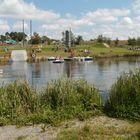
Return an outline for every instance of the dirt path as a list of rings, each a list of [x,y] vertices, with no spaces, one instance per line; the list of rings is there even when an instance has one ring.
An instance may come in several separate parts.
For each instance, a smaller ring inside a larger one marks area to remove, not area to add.
[[[62,125],[58,127],[54,127],[47,125],[45,126],[44,124],[36,125],[32,126],[20,127],[19,128],[15,126],[6,126],[0,127],[0,140],[50,140],[58,136],[56,135],[63,130],[76,128],[77,129],[81,128],[82,127],[87,123],[95,127],[95,128],[99,126],[101,127],[105,127],[112,128],[110,127],[117,129],[124,129],[131,126],[131,125],[129,122],[106,117],[107,116],[101,116],[93,118],[92,118],[86,121],[82,121],[75,120],[63,123]]]
[[[103,43],[103,44],[106,48],[110,48],[110,47],[107,43]]]

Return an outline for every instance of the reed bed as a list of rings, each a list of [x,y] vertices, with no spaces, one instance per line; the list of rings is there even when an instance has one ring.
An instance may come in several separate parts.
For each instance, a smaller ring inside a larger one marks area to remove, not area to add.
[[[62,77],[62,78],[55,80],[51,81],[47,86],[45,89],[38,93],[38,91],[37,91],[30,86],[27,82],[18,80],[8,85],[7,85],[0,87],[0,125],[12,124],[23,125],[29,124],[46,123],[57,124],[65,120],[74,118],[78,118],[82,120],[83,120],[91,116],[93,116],[101,113],[102,108],[102,104],[101,99],[98,92],[95,88],[94,86],[90,85],[84,80],[77,80],[79,81],[72,80],[66,77]]]
[[[112,87],[110,91],[110,97],[105,106],[105,109],[108,115],[116,117],[125,118],[136,121],[140,121],[140,70],[136,69],[138,70],[132,71],[131,71],[128,73],[124,73],[119,77],[117,81]]]

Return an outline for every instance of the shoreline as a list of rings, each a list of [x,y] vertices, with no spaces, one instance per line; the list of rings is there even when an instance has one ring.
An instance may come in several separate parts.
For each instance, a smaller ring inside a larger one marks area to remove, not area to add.
[[[108,139],[118,138],[121,140],[129,138],[133,139],[134,137],[139,138],[137,135],[139,134],[140,123],[133,123],[126,120],[122,120],[114,118],[110,118],[106,116],[97,116],[88,119],[84,121],[80,121],[76,119],[66,122],[66,121],[61,124],[62,125],[57,126],[53,126],[44,124],[40,124],[28,126],[23,126],[21,127],[13,125],[3,126],[0,127],[0,138],[3,140],[8,140],[6,139],[15,140],[21,139],[24,140],[31,140],[29,139],[36,140],[45,140],[43,139],[52,140],[59,140],[59,137],[65,139],[65,133],[68,133],[67,136],[71,137],[72,133],[76,132],[78,136],[79,131],[81,131],[81,134],[77,137],[82,138],[86,137],[87,134],[89,138],[95,137],[98,140],[103,139],[101,138]]]

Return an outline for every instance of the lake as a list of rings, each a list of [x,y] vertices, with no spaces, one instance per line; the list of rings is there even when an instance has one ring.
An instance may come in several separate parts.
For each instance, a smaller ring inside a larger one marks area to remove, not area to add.
[[[118,76],[123,72],[128,72],[129,70],[133,70],[140,67],[140,58],[131,57],[129,58],[117,58],[113,59],[111,58],[99,59],[95,60],[92,62],[66,62],[62,64],[55,64],[51,62],[47,61],[36,63],[18,62],[14,62],[11,64],[4,65],[0,65],[0,69],[3,69],[3,73],[0,74],[0,84],[6,84],[11,82],[17,79],[22,79],[26,80],[33,86],[38,89],[42,89],[42,88],[47,86],[47,82],[62,76],[65,75],[74,79],[78,79],[83,78],[89,82],[90,83],[95,85],[101,92],[105,93],[109,90],[112,85],[116,81]]]

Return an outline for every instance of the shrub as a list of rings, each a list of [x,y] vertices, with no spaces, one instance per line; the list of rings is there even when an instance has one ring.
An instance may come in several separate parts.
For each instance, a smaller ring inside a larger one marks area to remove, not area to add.
[[[79,81],[72,80],[69,78],[65,77],[53,81],[48,84],[47,88],[43,93],[42,97],[42,101],[45,105],[49,106],[52,110],[62,112],[61,115],[62,118],[68,117],[79,116],[83,111],[87,112],[92,110],[93,114],[99,113],[101,108],[101,99],[98,92],[94,87],[90,85],[84,80],[77,80]]]
[[[105,109],[108,114],[112,116],[118,117],[125,118],[133,120],[139,120],[140,122],[140,70],[134,70],[136,71],[131,71],[128,73],[124,73],[119,77],[117,81],[112,87],[110,91],[110,97],[105,106]]]
[[[26,115],[24,116],[31,114],[35,112],[39,109],[39,99],[36,93],[36,91],[31,88],[27,82],[17,81],[14,82],[8,85],[4,86],[0,88],[0,117],[3,118],[3,117],[11,120],[15,120],[14,119],[23,115]]]
[[[89,85],[86,81],[82,80],[75,81],[65,77],[63,78],[59,78],[61,79],[51,81],[44,90],[40,93],[38,92],[30,86],[27,82],[23,81],[16,81],[8,85],[7,85],[0,87],[0,125],[11,124],[26,125],[26,124],[49,123],[55,125],[66,119],[78,118],[81,120],[83,120],[91,116],[99,114],[101,111],[101,106],[102,106],[100,97],[98,92],[93,86]]]

